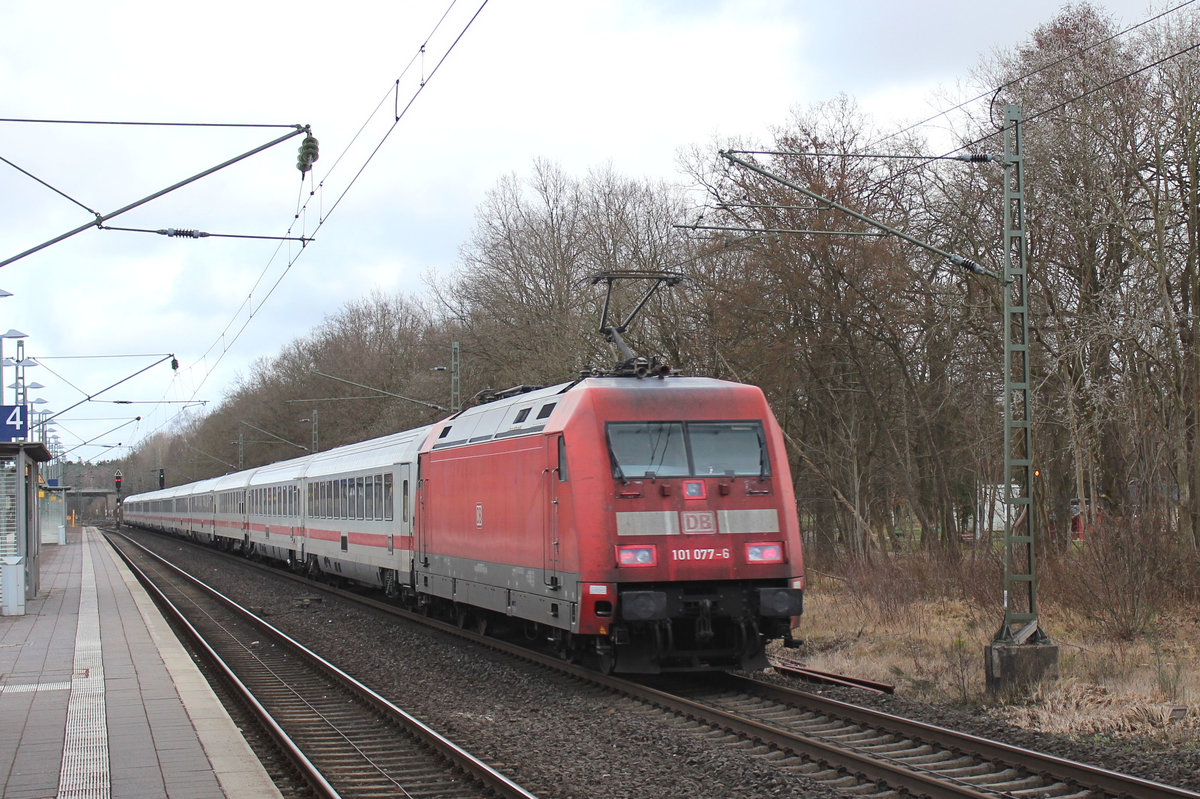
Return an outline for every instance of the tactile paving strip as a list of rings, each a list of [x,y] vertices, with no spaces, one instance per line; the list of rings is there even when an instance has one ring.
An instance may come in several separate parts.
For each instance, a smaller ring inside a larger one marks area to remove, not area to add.
[[[111,785],[105,703],[104,680],[96,583],[90,555],[90,544],[95,532],[88,530],[82,550],[82,582],[70,698],[68,703],[65,740],[58,795],[59,799],[111,799]]]

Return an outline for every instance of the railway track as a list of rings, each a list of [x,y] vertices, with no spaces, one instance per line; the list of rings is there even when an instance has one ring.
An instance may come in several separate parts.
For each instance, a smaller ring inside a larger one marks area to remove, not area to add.
[[[531,794],[348,675],[248,611],[127,538],[109,535],[109,540],[178,629],[184,630],[253,711],[319,797],[423,796],[534,798]]]
[[[809,755],[846,788],[845,778],[854,776],[857,795],[875,795],[863,786],[885,786],[883,791],[930,797],[987,797],[1006,796],[1098,799],[1133,796],[1148,799],[1200,799],[1200,794],[876,711],[728,673],[692,682],[688,688],[676,687],[656,700],[697,718],[712,713],[711,722],[785,751]]]
[[[469,640],[637,700],[665,714],[683,716],[694,729],[757,744],[776,766],[859,796],[993,797],[1006,796],[1094,799],[1131,796],[1152,799],[1200,799],[1200,794],[925,724],[736,675],[711,675],[704,678],[634,681],[605,675],[545,654],[410,613],[358,593],[317,584],[270,567],[259,566],[283,577]]]

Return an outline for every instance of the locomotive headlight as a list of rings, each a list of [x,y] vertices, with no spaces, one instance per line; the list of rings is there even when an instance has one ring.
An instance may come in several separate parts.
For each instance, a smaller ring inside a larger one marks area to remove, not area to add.
[[[755,543],[746,545],[746,558],[748,563],[783,563],[783,547],[782,543]]]
[[[637,546],[620,546],[616,547],[618,565],[625,567],[651,567],[657,565],[657,558],[656,547],[652,545],[641,545]]]

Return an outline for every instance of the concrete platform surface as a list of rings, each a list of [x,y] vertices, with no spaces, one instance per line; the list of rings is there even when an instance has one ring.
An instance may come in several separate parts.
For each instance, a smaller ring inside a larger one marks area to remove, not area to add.
[[[27,603],[25,616],[0,616],[0,796],[11,799],[134,797],[138,799],[184,799],[280,797],[279,792],[151,600],[95,528],[70,529],[66,546],[44,545],[41,551],[41,593]]]

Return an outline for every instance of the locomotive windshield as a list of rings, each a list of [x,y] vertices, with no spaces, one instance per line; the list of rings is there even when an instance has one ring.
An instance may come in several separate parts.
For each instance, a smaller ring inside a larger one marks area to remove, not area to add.
[[[765,476],[770,473],[762,427],[759,421],[717,422],[615,422],[605,425],[614,477],[619,478],[650,476],[657,477],[708,476]]]

